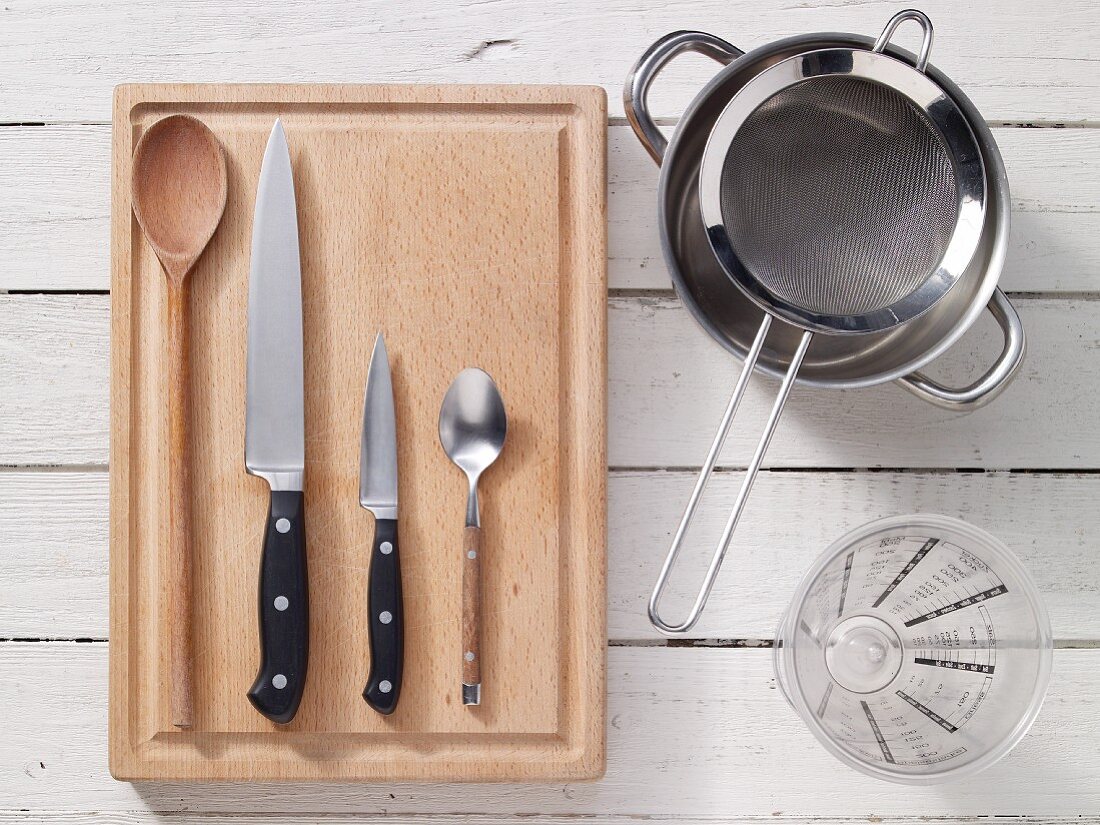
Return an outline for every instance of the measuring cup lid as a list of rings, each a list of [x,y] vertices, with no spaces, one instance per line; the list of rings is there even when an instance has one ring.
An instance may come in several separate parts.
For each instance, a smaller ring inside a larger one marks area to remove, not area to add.
[[[958,519],[929,513],[879,519],[856,529],[830,545],[803,578],[778,629],[775,659],[777,681],[788,701],[827,750],[843,762],[870,776],[908,784],[933,784],[974,774],[1002,758],[1025,734],[1039,712],[1050,677],[1053,643],[1049,618],[1030,575],[1008,547],[987,532]],[[866,642],[874,660],[834,661],[830,654]]]

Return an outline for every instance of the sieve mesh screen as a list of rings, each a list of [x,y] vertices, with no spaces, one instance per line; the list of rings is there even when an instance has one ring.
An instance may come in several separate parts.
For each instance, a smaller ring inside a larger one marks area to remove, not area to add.
[[[777,93],[746,118],[730,145],[721,174],[720,201],[725,231],[736,254],[752,276],[782,300],[806,310],[825,315],[858,315],[887,308],[915,291],[940,266],[957,220],[958,197],[953,166],[947,150],[923,113],[903,95],[883,85],[858,78],[834,75],[808,80]]]

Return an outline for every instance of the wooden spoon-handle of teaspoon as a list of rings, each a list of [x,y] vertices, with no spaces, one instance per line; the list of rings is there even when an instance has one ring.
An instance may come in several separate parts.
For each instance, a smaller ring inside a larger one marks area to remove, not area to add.
[[[169,512],[168,537],[169,579],[167,584],[170,694],[171,723],[177,728],[191,728],[193,719],[193,641],[192,610],[193,588],[191,547],[189,460],[189,416],[188,399],[190,384],[189,341],[189,289],[187,278],[178,283],[169,278],[168,301],[168,410],[169,417],[168,486]]]
[[[467,526],[464,531],[463,551],[462,602],[462,636],[463,650],[462,673],[462,696],[464,705],[479,705],[481,681],[480,622],[481,607],[480,600],[480,527]]]

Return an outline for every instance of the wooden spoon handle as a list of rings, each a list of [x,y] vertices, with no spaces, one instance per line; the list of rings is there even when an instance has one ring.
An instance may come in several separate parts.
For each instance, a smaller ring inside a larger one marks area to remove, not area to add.
[[[193,635],[192,616],[193,580],[192,575],[188,438],[189,424],[188,396],[190,384],[189,343],[189,289],[186,278],[180,283],[168,282],[168,411],[169,415],[168,490],[169,503],[167,600],[168,604],[169,674],[171,689],[171,723],[178,728],[191,728],[193,713]]]
[[[481,680],[480,624],[481,605],[480,592],[480,528],[468,526],[464,530],[463,553],[462,602],[462,632],[463,652],[462,675],[462,693],[464,705],[479,705]]]

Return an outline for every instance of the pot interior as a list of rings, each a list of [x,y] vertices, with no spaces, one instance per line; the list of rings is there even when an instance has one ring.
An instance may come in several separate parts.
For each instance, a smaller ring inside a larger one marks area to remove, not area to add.
[[[699,95],[682,118],[669,147],[661,173],[660,206],[662,240],[671,275],[679,296],[701,325],[727,349],[743,359],[756,334],[764,313],[733,284],[712,252],[700,213],[698,191],[699,166],[712,126],[731,97],[758,72],[794,54],[810,50],[854,45],[868,49],[872,41],[856,35],[826,35],[793,38],[750,52],[722,71]],[[978,317],[991,296],[1000,273],[1007,236],[1008,196],[1003,164],[991,136],[969,101],[945,78],[930,68],[929,73],[967,114],[984,156],[989,194],[982,237],[969,267],[956,284],[929,310],[911,321],[880,334],[815,335],[797,378],[801,384],[836,387],[865,386],[892,380],[920,368],[957,339]],[[772,376],[784,374],[803,330],[775,318],[757,367]]]

